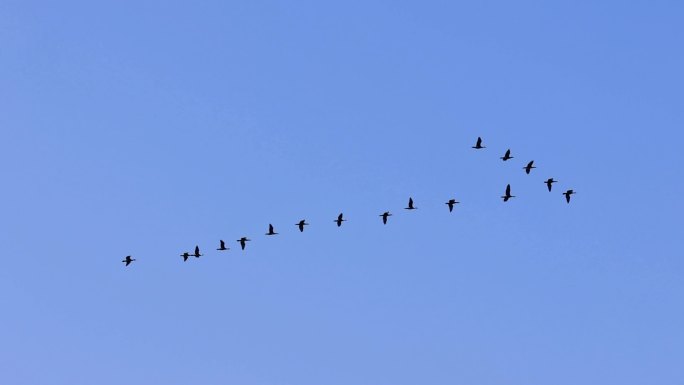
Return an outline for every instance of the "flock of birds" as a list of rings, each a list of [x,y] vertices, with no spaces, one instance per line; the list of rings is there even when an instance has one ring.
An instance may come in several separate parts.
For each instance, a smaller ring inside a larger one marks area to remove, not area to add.
[[[199,246],[195,246],[194,253],[185,252],[179,255],[186,261],[192,256],[198,258],[204,255],[200,253]],[[517,196],[511,195],[511,187],[509,183],[505,189],[505,193],[501,197],[504,203]],[[523,168],[528,176],[535,167],[534,160],[527,163]],[[453,198],[444,203],[448,206],[449,212],[452,212],[456,204],[461,203]],[[304,218],[295,224],[301,233],[305,230],[305,226],[309,225]],[[565,197],[566,201],[569,205],[572,195],[576,193],[572,188],[562,193]],[[553,184],[559,182],[553,178],[548,178],[545,183],[549,192],[552,191]],[[250,239],[246,237],[242,237],[236,241],[240,244],[241,249],[244,250]],[[386,225],[390,216],[392,216],[391,212],[387,211],[379,215],[382,219],[383,224]],[[345,220],[343,213],[340,213],[334,221],[339,228]],[[472,148],[478,150],[487,148],[482,145],[482,138],[478,137],[476,143]],[[509,148],[501,158],[504,162],[514,158],[511,154],[511,150]],[[408,205],[403,209],[410,210],[416,210],[413,199],[409,197]],[[269,223],[268,231],[265,235],[270,236],[277,235],[273,225]],[[224,240],[220,240],[218,251],[226,251],[230,249],[226,245]],[[137,260],[128,255],[122,262],[127,266]]]

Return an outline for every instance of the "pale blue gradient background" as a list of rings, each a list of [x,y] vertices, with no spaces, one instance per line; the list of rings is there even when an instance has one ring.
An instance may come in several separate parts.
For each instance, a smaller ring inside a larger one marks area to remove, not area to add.
[[[3,257],[0,280],[0,384],[286,384],[290,385],[515,384],[682,384],[684,380],[684,270],[681,223],[684,60],[684,4],[674,1],[438,1],[250,2],[80,1],[45,2],[5,0],[0,2],[0,154],[2,176],[0,230]],[[184,264],[178,254],[199,244],[208,255]],[[450,215],[443,203],[452,195],[464,202]],[[517,198],[504,205],[499,198],[508,182]],[[552,176],[561,181],[550,195],[541,181]],[[339,230],[331,222],[341,210],[350,220]],[[520,167],[533,158],[539,168],[527,177]],[[230,241],[228,254],[215,253],[219,237]],[[560,192],[567,187],[579,191],[568,206]],[[254,240],[243,253],[235,240],[244,234]],[[396,214],[384,228],[377,215],[386,209]],[[411,194],[420,210],[409,213],[402,209]],[[312,224],[301,235],[293,224],[303,217]],[[470,149],[479,134],[489,148],[478,152]],[[264,237],[269,221],[282,234],[275,238]],[[120,260],[129,253],[139,260],[126,270]],[[498,159],[509,146],[516,158],[507,164]]]

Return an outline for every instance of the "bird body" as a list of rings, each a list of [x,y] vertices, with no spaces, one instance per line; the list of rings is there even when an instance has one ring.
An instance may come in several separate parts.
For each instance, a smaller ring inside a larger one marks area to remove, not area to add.
[[[269,224],[269,228],[268,233],[265,234],[268,235],[276,235],[279,233],[275,232],[274,233],[274,228],[272,224]]]
[[[228,250],[230,249],[226,247],[225,244],[224,240],[220,240],[220,247],[216,250],[223,251]]]
[[[246,245],[246,241],[252,241],[246,237],[242,237],[236,242],[239,242],[241,246],[241,249],[244,250]]]
[[[574,190],[570,189],[563,193],[564,196],[565,194],[566,201],[568,204],[570,203],[571,195],[576,194],[576,192]]]
[[[133,259],[130,255],[126,256],[124,260],[121,261],[126,264],[124,265],[126,266],[131,265],[129,264],[133,262],[131,261],[136,261],[136,259],[134,259]]]
[[[189,252],[185,252],[179,256],[183,257],[184,262],[187,261],[190,255]]]
[[[393,215],[391,213],[387,211],[382,214],[378,215],[382,217],[383,224],[387,224],[388,217]]]
[[[475,147],[474,145],[472,148],[477,149],[482,149],[487,147],[482,146],[482,138],[480,137],[478,137]]]
[[[461,203],[454,199],[450,199],[444,204],[447,204],[449,209],[449,212],[452,212],[455,204]]]
[[[412,198],[410,196],[408,203],[408,207],[404,208],[407,210],[414,210],[418,208],[416,207],[414,207],[414,203]]]
[[[200,251],[198,246],[196,246],[194,252],[194,257],[199,258],[201,256],[203,256],[203,254],[200,254]]]
[[[511,150],[509,148],[504,155],[504,156],[499,159],[503,159],[501,160],[506,161],[510,159],[515,158],[509,154],[511,154]]]
[[[340,213],[337,218],[337,219],[333,221],[336,222],[338,227],[339,227],[343,224],[341,223],[347,220],[343,219],[343,213]]]
[[[300,232],[303,232],[304,230],[304,226],[308,225],[310,224],[306,223],[304,219],[302,219],[296,224],[295,225],[299,227]]]
[[[503,198],[503,201],[506,202],[511,198],[516,197],[512,195],[511,194],[511,188],[510,184],[508,184],[505,191],[505,195],[500,197]]]
[[[525,169],[526,174],[530,174],[530,173],[532,169],[536,168],[537,167],[533,166],[534,160],[532,160],[524,167],[522,168]]]
[[[559,182],[553,179],[554,178],[549,178],[544,182],[547,186],[549,192],[551,192],[552,188],[552,184],[557,182]]]

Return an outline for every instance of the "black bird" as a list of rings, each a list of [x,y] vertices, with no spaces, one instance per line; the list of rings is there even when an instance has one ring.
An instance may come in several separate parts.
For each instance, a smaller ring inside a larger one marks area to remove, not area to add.
[[[503,159],[501,160],[506,161],[513,158],[515,158],[510,155],[511,154],[511,150],[509,148],[504,155],[504,156],[499,159]]]
[[[380,215],[378,215],[382,217],[383,224],[385,224],[386,225],[388,217],[393,215],[391,213],[387,211]]]
[[[417,209],[417,207],[414,207],[413,199],[410,196],[409,200],[408,205],[409,206],[404,209],[411,210]]]
[[[570,203],[571,195],[575,194],[577,193],[573,190],[571,189],[563,193],[563,195],[565,195],[567,203],[569,204]]]
[[[537,167],[533,166],[534,160],[532,160],[524,167],[522,168],[525,169],[526,174],[530,174],[531,170],[532,169]]]
[[[296,224],[295,225],[299,227],[300,232],[303,232],[304,230],[304,226],[310,224],[306,223],[304,219],[302,219]]]
[[[200,251],[198,246],[196,246],[195,249],[194,253],[194,257],[199,258],[201,256],[203,256],[203,254],[200,254]]]
[[[559,182],[553,179],[554,178],[549,178],[544,182],[547,186],[549,192],[551,192],[552,188],[552,184],[557,182]]]
[[[223,251],[228,250],[231,248],[226,248],[225,246],[225,242],[222,240],[220,240],[220,247],[217,249],[215,250]]]
[[[450,212],[452,212],[454,205],[460,203],[454,199],[449,199],[449,201],[444,204],[447,204]]]
[[[244,250],[246,245],[246,241],[252,241],[246,237],[242,237],[236,242],[239,242],[241,246],[241,249]]]
[[[340,213],[337,218],[337,219],[333,221],[336,222],[338,227],[340,227],[341,226],[343,221],[347,221],[344,219],[343,218],[343,213]]]
[[[511,198],[516,196],[512,196],[510,192],[511,188],[509,183],[506,188],[505,195],[500,197],[503,198],[503,201],[506,202]]]
[[[134,259],[129,255],[130,256],[126,256],[124,260],[121,261],[125,263],[125,266],[128,266],[132,261],[136,261],[136,259]]]
[[[269,224],[269,228],[268,233],[264,234],[267,235],[276,235],[279,233],[275,232],[274,233],[274,228],[272,224]]]
[[[482,149],[487,147],[482,146],[482,141],[481,137],[478,137],[475,147],[474,145],[472,148],[477,149]]]
[[[187,261],[190,255],[188,252],[185,252],[179,256],[182,256],[184,261]]]

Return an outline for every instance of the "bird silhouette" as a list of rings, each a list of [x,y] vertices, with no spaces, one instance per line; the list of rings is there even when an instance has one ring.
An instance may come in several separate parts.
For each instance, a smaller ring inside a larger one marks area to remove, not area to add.
[[[418,208],[416,207],[414,207],[414,203],[412,198],[410,196],[408,203],[408,207],[404,208],[408,210],[414,210]]]
[[[511,194],[511,187],[509,183],[506,188],[505,195],[500,197],[503,198],[503,201],[506,202],[511,198],[516,197],[512,195]]]
[[[196,246],[194,252],[194,257],[199,258],[201,256],[203,256],[203,254],[200,254],[200,251],[198,246]]]
[[[476,144],[476,145],[471,148],[478,149],[482,149],[487,147],[482,146],[482,141],[481,137],[478,137]]]
[[[136,259],[134,259],[129,255],[127,256],[126,256],[124,260],[121,261],[125,263],[125,266],[128,266],[132,261],[136,261]]]
[[[303,232],[304,230],[304,226],[310,224],[306,223],[304,219],[302,219],[296,224],[295,225],[299,227],[300,232]]]
[[[187,261],[190,255],[189,252],[185,252],[179,256],[182,256],[185,263],[186,260]]]
[[[383,224],[387,225],[387,220],[389,216],[393,216],[392,215],[391,213],[387,211],[382,214],[378,215],[382,217]]]
[[[337,218],[337,219],[333,221],[336,222],[336,223],[339,228],[342,224],[342,222],[346,221],[347,220],[343,219],[343,213],[340,213]]]
[[[246,241],[252,241],[246,237],[242,237],[236,242],[239,242],[241,246],[241,249],[244,250],[246,245]]]
[[[534,160],[532,160],[524,167],[522,168],[525,169],[526,174],[530,174],[531,170],[537,167],[533,166]]]
[[[276,235],[279,233],[275,232],[274,233],[274,228],[272,224],[269,224],[269,228],[268,233],[264,234],[267,235]]]
[[[226,247],[225,244],[224,240],[220,240],[220,247],[217,249],[215,250],[223,251],[228,250],[230,249]]]
[[[449,199],[449,201],[444,204],[448,204],[449,212],[452,212],[455,204],[461,203],[453,199]]]
[[[515,158],[509,154],[511,154],[511,150],[509,148],[504,155],[504,156],[499,159],[503,159],[501,160],[506,161],[510,159]]]
[[[553,179],[554,178],[549,178],[544,182],[547,186],[549,192],[553,191],[552,190],[552,184],[557,182],[559,182]]]
[[[570,189],[563,193],[563,195],[565,195],[567,203],[569,204],[571,199],[571,195],[576,194],[576,192],[574,190]]]

